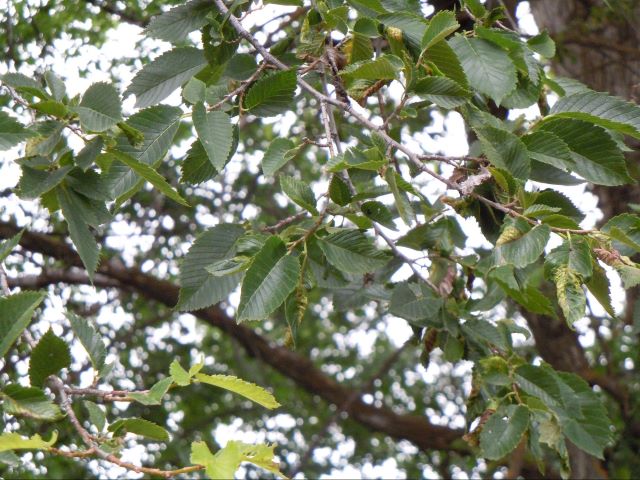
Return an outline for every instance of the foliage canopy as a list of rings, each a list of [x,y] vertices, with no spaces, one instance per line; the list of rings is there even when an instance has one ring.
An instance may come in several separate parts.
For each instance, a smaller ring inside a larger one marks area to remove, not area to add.
[[[409,477],[432,470],[446,477],[461,470],[493,475],[518,454],[542,473],[570,475],[571,447],[602,460],[612,446],[625,444],[619,427],[635,407],[600,367],[561,372],[542,360],[527,323],[532,317],[573,328],[586,318],[616,317],[609,290],[616,273],[626,289],[640,284],[640,218],[631,209],[596,228],[567,193],[577,185],[612,187],[634,183],[635,170],[627,165],[625,138],[640,139],[640,106],[551,73],[545,65],[557,52],[549,34],[525,35],[509,26],[503,9],[468,0],[454,11],[411,0],[236,1],[194,0],[173,7],[152,1],[148,8],[159,12],[149,20],[140,7],[119,11],[109,2],[94,2],[92,44],[101,45],[114,18],[144,26],[144,38],[160,40],[161,51],[144,59],[125,89],[119,80],[96,82],[79,94],[47,65],[34,75],[23,56],[33,39],[18,15],[16,37],[6,38],[15,68],[0,77],[5,96],[0,117],[0,148],[16,154],[3,161],[20,169],[18,185],[7,190],[0,230],[2,294],[0,301],[1,410],[0,458],[6,475],[88,475],[86,458],[100,458],[102,472],[171,476],[190,475],[229,479],[242,464],[246,475],[319,475],[332,469],[312,455],[317,447],[355,438],[350,462],[359,465],[391,458]],[[441,118],[462,120],[470,146],[468,154],[455,157],[426,147]],[[259,434],[233,438],[216,451],[216,427],[236,420]],[[145,445],[135,465],[122,454],[134,445]],[[364,334],[375,336],[369,355],[361,344]],[[24,450],[41,452],[21,463]],[[344,412],[350,419],[334,431]]]

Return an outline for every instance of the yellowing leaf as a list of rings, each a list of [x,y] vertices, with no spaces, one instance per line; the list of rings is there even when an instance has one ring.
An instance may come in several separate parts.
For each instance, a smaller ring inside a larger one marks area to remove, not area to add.
[[[210,375],[198,373],[194,376],[197,381],[219,387],[233,392],[243,396],[254,402],[259,404],[269,409],[273,409],[279,407],[280,405],[272,394],[263,388],[250,382],[245,381],[234,376],[222,375]]]

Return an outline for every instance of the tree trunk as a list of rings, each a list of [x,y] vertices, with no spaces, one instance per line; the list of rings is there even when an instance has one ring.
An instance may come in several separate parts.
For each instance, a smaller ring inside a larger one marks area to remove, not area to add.
[[[542,29],[546,29],[557,42],[558,51],[552,67],[556,74],[579,80],[594,90],[603,91],[637,102],[640,95],[640,47],[640,0],[626,1],[576,0],[531,0],[530,5],[537,24]],[[592,191],[599,199],[599,207],[603,213],[603,222],[614,216],[627,211],[629,203],[640,203],[640,188],[636,184],[614,188],[608,187],[602,188],[594,187]],[[603,478],[603,472],[597,460],[570,446],[573,474],[577,478]],[[624,319],[628,324],[632,321],[635,301],[640,289],[628,290]],[[639,158],[638,152],[628,157],[629,169],[633,177],[640,178],[637,166]],[[543,331],[536,335],[536,342],[545,341]]]

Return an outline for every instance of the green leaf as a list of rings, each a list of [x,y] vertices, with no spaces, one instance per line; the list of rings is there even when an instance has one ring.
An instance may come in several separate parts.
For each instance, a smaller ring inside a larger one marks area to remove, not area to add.
[[[210,375],[199,373],[195,373],[195,379],[200,382],[219,387],[238,394],[252,401],[269,409],[273,409],[279,407],[280,405],[272,394],[263,388],[250,382],[245,381],[234,376],[224,375]]]
[[[40,304],[46,296],[45,292],[27,291],[0,298],[0,358],[4,358],[10,348],[16,340],[26,328],[30,322],[34,311]]]
[[[38,81],[31,77],[20,73],[14,72],[9,72],[0,76],[0,80],[7,85],[14,88],[19,89],[27,89],[26,92],[39,92],[43,93],[42,90],[42,84]],[[36,95],[35,93],[32,95]]]
[[[287,156],[287,152],[293,149],[295,145],[291,140],[284,138],[275,138],[270,144],[264,154],[262,161],[262,168],[264,176],[273,176],[275,172],[285,165],[291,158]]]
[[[526,147],[531,158],[540,162],[563,169],[570,170],[575,166],[575,162],[573,161],[569,147],[562,139],[550,131],[540,130],[520,137]]]
[[[11,254],[13,250],[19,243],[22,237],[24,230],[21,230],[19,233],[8,239],[0,243],[0,264]]]
[[[162,399],[169,389],[173,382],[172,377],[167,377],[154,384],[147,393],[139,393],[133,392],[128,395],[137,402],[147,406],[156,405],[160,405]]]
[[[362,203],[361,210],[363,214],[372,220],[392,230],[398,230],[393,220],[393,216],[387,207],[382,203],[378,201],[368,201]]]
[[[615,317],[616,315],[611,302],[610,287],[606,273],[602,267],[595,261],[593,264],[593,273],[586,285],[589,291],[597,300],[604,309],[610,316]]]
[[[0,434],[0,452],[15,450],[45,450],[51,447],[57,441],[57,432],[54,430],[49,441],[44,441],[40,435],[36,434],[31,437],[24,437],[15,432],[11,433],[4,433]]]
[[[442,108],[449,109],[453,109],[467,102],[470,97],[470,93],[454,81],[446,77],[427,77],[418,81],[413,88],[414,92],[422,98],[431,102]]]
[[[0,110],[0,151],[8,150],[13,147],[30,138],[35,136],[37,134],[27,129],[21,124],[4,112]]]
[[[203,104],[199,103],[193,106],[193,123],[201,143],[205,150],[213,167],[219,172],[224,168],[233,143],[233,128],[228,115],[223,112],[217,111],[207,112]]]
[[[63,181],[73,166],[69,165],[52,170],[41,170],[28,167],[23,165],[21,168],[22,173],[18,185],[18,195],[24,199],[35,199],[50,191]]]
[[[449,10],[441,10],[430,19],[428,26],[422,38],[421,45],[423,51],[428,49],[435,44],[443,40],[448,36],[456,31],[460,26],[456,19],[456,16],[454,12]]]
[[[386,265],[390,258],[387,253],[376,249],[370,240],[359,230],[345,229],[339,231],[318,239],[318,244],[329,262],[335,267],[344,272],[356,274],[363,274],[368,272],[372,272]]]
[[[554,42],[546,31],[545,31],[527,40],[527,44],[531,50],[549,59],[554,57],[556,52],[556,47]]]
[[[206,62],[203,51],[193,47],[180,47],[166,52],[149,63],[138,72],[127,89],[125,95],[136,94],[135,108],[143,108],[157,104],[166,98],[175,90],[206,66]]]
[[[529,411],[525,406],[520,405],[500,408],[492,415],[483,427],[480,436],[480,444],[482,455],[486,458],[492,460],[499,460],[516,448],[527,429],[529,424]]]
[[[434,44],[428,49],[424,55],[424,59],[434,66],[447,77],[453,80],[467,91],[469,87],[468,81],[458,57],[447,41],[444,40]]]
[[[125,153],[114,150],[110,152],[114,156],[121,162],[129,167],[137,174],[157,188],[158,190],[169,198],[184,206],[190,206],[170,184],[150,166],[137,160],[133,157]]]
[[[354,31],[351,35],[351,37],[345,45],[344,51],[347,56],[347,64],[353,64],[362,61],[371,59],[374,53],[373,47],[370,38],[366,35]]]
[[[400,175],[392,169],[387,169],[385,173],[385,178],[394,198],[395,206],[397,209],[400,216],[406,225],[410,227],[416,219],[416,216],[412,206],[406,194],[407,189],[405,187],[406,182],[401,175]],[[415,194],[415,190],[410,192]],[[412,186],[409,190],[413,190]]]
[[[558,268],[563,266],[580,275],[583,280],[588,280],[591,276],[593,272],[593,262],[589,245],[582,237],[576,236],[569,236],[561,245],[550,252],[545,259],[545,267],[553,271]]]
[[[79,105],[72,110],[78,114],[82,128],[88,131],[102,132],[110,128],[122,120],[121,102],[117,91],[110,83],[100,82],[91,85],[85,92]]]
[[[518,137],[509,132],[489,126],[476,129],[484,152],[491,163],[497,167],[506,170],[517,178],[525,180],[529,178],[531,166],[526,146]]]
[[[203,182],[212,178],[219,173],[211,163],[207,154],[200,140],[196,140],[192,144],[185,159],[181,165],[181,176],[180,181],[188,183],[197,184]]]
[[[83,212],[86,208],[81,197],[67,188],[57,188],[57,199],[64,217],[67,223],[70,236],[90,278],[91,281],[99,263],[100,249],[89,227],[90,222],[86,222],[87,219]]]
[[[105,413],[102,408],[93,402],[84,399],[83,403],[89,414],[89,419],[92,424],[96,426],[98,432],[102,432],[106,425],[106,417]]]
[[[585,308],[587,307],[587,299],[582,286],[582,281],[576,272],[570,269],[568,265],[561,265],[554,270],[553,278],[558,294],[558,303],[570,328],[574,322],[584,317]]]
[[[582,120],[599,125],[605,128],[617,131],[636,138],[640,138],[640,107],[633,103],[604,93],[592,91],[584,91],[560,98],[555,104],[547,118],[560,117]]]
[[[478,343],[482,344],[486,342],[499,348],[504,351],[508,350],[509,346],[505,340],[505,338],[498,329],[498,328],[489,322],[484,320],[469,319],[462,325],[462,329],[466,336]]]
[[[197,30],[207,24],[207,15],[211,9],[211,3],[204,0],[194,0],[173,8],[166,12],[152,18],[147,27],[146,32],[149,36],[170,42],[175,44],[186,41],[190,32]]]
[[[261,250],[255,255],[249,268],[246,273],[242,284],[240,301],[237,312],[237,321],[252,320],[260,320],[266,318],[277,308],[281,305],[289,294],[296,287],[300,273],[300,267],[297,259],[287,253],[285,245],[279,237],[271,236],[265,243]]]
[[[195,241],[184,259],[180,268],[180,282],[181,286],[178,303],[175,308],[180,311],[195,310],[202,309],[219,302],[228,296],[239,283],[241,275],[237,274],[218,277],[210,275],[206,270],[207,266],[216,261],[232,258],[235,254],[235,248],[236,242],[244,232],[242,226],[229,224],[220,224],[202,233]]]
[[[640,217],[633,214],[623,213],[612,218],[600,229],[606,233],[614,240],[613,247],[623,255],[627,256],[631,256],[640,251]]]
[[[81,168],[85,171],[89,169],[93,164],[98,156],[101,152],[104,145],[104,142],[101,136],[97,136],[85,144],[85,145],[76,157],[76,165]]]
[[[640,284],[640,269],[635,266],[631,265],[627,265],[620,263],[615,265],[615,269],[619,274],[623,283],[624,289],[629,289],[634,287]]]
[[[501,103],[502,99],[515,89],[517,80],[515,66],[505,51],[485,39],[473,38],[468,38],[461,35],[457,35],[448,41],[459,58],[467,78],[473,88],[493,99],[497,104]]]
[[[140,131],[143,135],[144,139],[141,145],[135,146],[131,145],[125,134],[119,136],[116,149],[129,155],[141,162],[154,167],[162,160],[172,143],[178,128],[182,110],[178,108],[161,105],[143,110],[130,117],[127,121],[128,125]],[[110,168],[105,177],[114,198],[117,198],[117,205],[121,205],[125,201],[143,186],[144,182],[136,173],[127,166],[119,162],[115,162]]]
[[[232,79],[241,81],[249,79],[256,71],[258,67],[254,54],[238,53],[231,58],[227,64],[227,66],[224,75]]]
[[[292,108],[294,94],[297,83],[297,79],[295,70],[289,70],[285,71],[280,71],[263,77],[251,86],[244,98],[244,109],[255,116],[264,117],[275,116]]]
[[[66,93],[66,88],[63,80],[59,77],[52,71],[45,71],[44,78],[46,83],[53,97],[57,101],[62,101]]]
[[[191,375],[181,366],[177,360],[174,360],[170,365],[170,374],[173,381],[175,383],[179,386],[188,386],[191,382]]]
[[[610,186],[615,186],[633,182],[628,173],[623,155],[610,135],[602,128],[580,120],[555,118],[541,123],[539,128],[545,131],[553,133],[566,143],[572,152],[572,157],[574,162],[573,171],[592,183]]]
[[[411,46],[419,50],[427,27],[427,25],[423,17],[414,13],[404,12],[398,12],[394,13],[379,15],[378,19],[387,26],[396,28],[402,31],[402,37]]]
[[[544,224],[536,226],[526,233],[515,240],[500,244],[496,247],[495,252],[496,264],[511,264],[518,268],[522,268],[536,261],[542,254],[547,243],[548,243],[550,234],[550,227]]]
[[[123,435],[126,433],[131,433],[155,440],[162,441],[169,441],[169,434],[164,428],[150,421],[139,418],[124,418],[117,420],[108,427],[108,431],[112,432],[116,435]]]
[[[40,339],[34,348],[31,355],[29,365],[29,377],[32,386],[42,386],[48,376],[56,374],[63,368],[68,368],[71,364],[71,360],[70,349],[66,342],[55,334],[50,328]]]
[[[107,352],[101,336],[97,333],[93,325],[87,319],[79,317],[71,312],[67,312],[66,315],[70,322],[71,327],[74,333],[87,352],[93,367],[96,371],[100,371],[104,365]]]
[[[2,451],[0,454],[0,464],[4,464],[6,466],[13,467],[18,467],[21,463],[21,459],[16,454],[11,451]]]
[[[62,413],[60,409],[44,391],[38,388],[30,387],[26,387],[16,384],[11,384],[5,386],[0,396],[2,400],[3,409],[5,413],[12,415],[20,416],[42,421],[54,421],[62,417]]]
[[[348,186],[345,181],[341,179],[339,175],[333,174],[329,187],[329,196],[332,201],[341,206],[346,206],[351,202],[352,198],[350,190]]]
[[[191,454],[190,459],[193,464],[205,466],[206,476],[213,479],[229,479],[234,478],[236,472],[242,462],[250,462],[282,478],[286,478],[279,470],[279,466],[274,460],[275,455],[273,446],[265,444],[249,444],[237,441],[229,441],[225,447],[217,452],[214,456],[208,448],[205,442],[193,442],[191,445]]]
[[[443,299],[436,294],[431,288],[423,284],[409,283],[400,283],[394,287],[393,292],[389,306],[389,313],[405,319],[414,325],[425,326],[432,326],[437,319],[437,315],[440,309],[443,305]]]
[[[516,383],[525,393],[537,397],[556,414],[563,432],[574,444],[588,453],[599,458],[603,458],[603,449],[612,442],[611,422],[601,399],[584,380],[573,374],[562,372],[556,372],[547,366],[538,367],[530,365],[523,365],[516,370],[515,375]]]
[[[310,212],[314,215],[319,215],[316,206],[316,199],[310,186],[306,183],[291,176],[285,175],[280,175],[279,180],[282,191],[296,204]]]
[[[366,60],[354,63],[349,65],[339,73],[345,80],[350,81],[357,79],[366,80],[393,80],[397,78],[404,65],[401,59],[393,55],[387,54],[372,60]]]

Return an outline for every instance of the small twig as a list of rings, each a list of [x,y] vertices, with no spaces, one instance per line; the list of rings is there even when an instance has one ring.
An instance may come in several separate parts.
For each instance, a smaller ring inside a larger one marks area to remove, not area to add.
[[[267,67],[267,63],[262,63],[254,73],[246,80],[242,82],[240,86],[235,89],[231,92],[227,94],[218,102],[208,108],[209,111],[218,109],[228,101],[232,99],[235,95],[243,94],[245,91],[257,78]]]
[[[277,223],[271,226],[262,227],[262,231],[270,233],[274,233],[282,228],[287,226],[290,224],[302,219],[307,216],[307,212],[305,210],[294,215],[292,215],[281,220]]]

